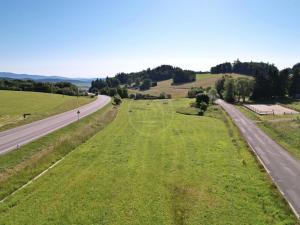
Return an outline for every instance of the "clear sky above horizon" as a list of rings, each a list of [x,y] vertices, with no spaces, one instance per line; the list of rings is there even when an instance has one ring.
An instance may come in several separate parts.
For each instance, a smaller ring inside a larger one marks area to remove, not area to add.
[[[227,61],[232,62],[238,58],[242,61],[261,61],[273,63],[280,68],[290,67],[300,61],[300,0],[143,0],[84,0],[53,0],[49,1],[29,0],[0,0],[0,71],[47,75],[60,75],[74,77],[96,77],[112,76],[118,72],[132,72],[164,64],[168,64],[198,71],[209,70],[211,66]]]

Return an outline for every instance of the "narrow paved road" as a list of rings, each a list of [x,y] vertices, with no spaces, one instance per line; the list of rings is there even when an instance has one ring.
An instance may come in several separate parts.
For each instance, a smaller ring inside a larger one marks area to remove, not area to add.
[[[269,174],[281,193],[288,202],[294,212],[299,220],[300,210],[300,160],[296,159],[285,150],[268,136],[250,120],[247,118],[238,110],[232,105],[227,103],[222,100],[217,100],[216,103],[223,107],[226,112],[227,112],[239,129],[254,152]]]
[[[103,107],[110,102],[110,97],[101,95],[93,102],[70,111],[69,111],[34,122],[26,125],[11,129],[6,131],[0,132],[0,154],[3,154],[7,152],[15,149],[19,146],[23,145],[37,139],[74,122],[98,110]],[[77,113],[79,109],[80,113],[78,117]]]

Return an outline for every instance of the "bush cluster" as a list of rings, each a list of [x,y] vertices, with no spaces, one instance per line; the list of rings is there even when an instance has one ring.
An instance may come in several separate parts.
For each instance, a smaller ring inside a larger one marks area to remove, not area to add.
[[[146,100],[163,99],[170,99],[173,97],[169,94],[167,94],[163,92],[158,96],[154,96],[149,94],[143,94],[139,93],[133,94],[133,93],[129,95],[130,100],[131,99],[140,100]]]

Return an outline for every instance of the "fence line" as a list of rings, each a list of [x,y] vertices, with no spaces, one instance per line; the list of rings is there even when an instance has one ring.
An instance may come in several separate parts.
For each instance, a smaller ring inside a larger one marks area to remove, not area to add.
[[[258,114],[262,115],[266,115],[273,114],[274,116],[274,110],[260,110],[250,105],[244,105],[244,106],[252,111],[253,111]]]

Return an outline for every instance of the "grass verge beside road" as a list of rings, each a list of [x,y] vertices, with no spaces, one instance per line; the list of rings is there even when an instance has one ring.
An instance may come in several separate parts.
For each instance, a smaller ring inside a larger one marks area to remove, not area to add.
[[[89,97],[79,97],[77,101],[77,96],[65,96],[57,94],[42,93],[34,92],[10,91],[6,91],[0,90],[0,131],[15,127],[29,123],[38,120],[73,109],[83,105],[87,104],[96,99],[96,98],[93,99]],[[26,113],[32,114],[24,119],[22,115]]]
[[[250,152],[237,130],[225,113],[218,107],[213,107],[202,117],[177,113],[177,109],[187,107],[189,100],[179,98],[178,100],[144,101],[125,101],[116,119],[107,127],[67,156],[64,161],[39,179],[0,205],[0,223],[7,224],[73,224],[142,224],[146,225],[163,224],[183,225],[204,224],[232,225],[249,224],[298,224],[296,219],[262,168]]]
[[[257,123],[258,126],[263,130],[279,144],[295,156],[300,159],[300,115],[263,115],[261,116],[241,106],[236,107],[246,116],[250,119]],[[289,102],[289,107],[296,109],[300,103],[296,102],[295,104]]]
[[[102,109],[84,118],[61,129],[33,142],[23,146],[19,149],[0,156],[0,199],[2,199],[23,185],[74,149],[79,145],[83,143],[96,133],[102,129],[115,118],[117,112],[117,108],[114,108],[110,103]]]

